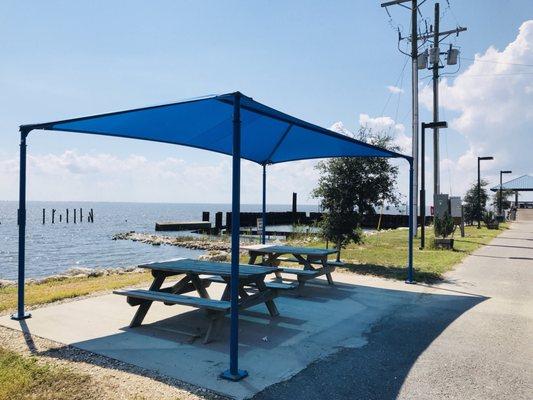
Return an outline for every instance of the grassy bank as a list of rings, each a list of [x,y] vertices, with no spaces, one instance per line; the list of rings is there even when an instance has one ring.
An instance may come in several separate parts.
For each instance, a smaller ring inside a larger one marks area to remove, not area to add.
[[[0,348],[0,400],[23,400],[27,399],[54,400],[87,400],[100,398],[98,393],[89,376],[73,372],[65,368],[55,367],[45,364],[40,364],[32,357],[22,356],[14,352]]]
[[[396,279],[405,279],[406,275],[407,240],[407,230],[401,229],[380,232],[365,238],[364,243],[360,245],[350,245],[342,251],[342,258],[346,263],[346,269],[352,272],[381,276]],[[428,229],[426,243],[428,247],[424,250],[419,250],[420,239],[415,239],[414,261],[415,265],[415,280],[430,282],[441,279],[443,274],[450,270],[466,256],[498,235],[502,230],[489,230],[483,227],[480,231],[474,227],[466,227],[466,237],[455,236],[455,251],[438,250],[429,248],[434,238],[432,229]],[[29,306],[48,303],[64,299],[82,296],[97,292],[108,291],[123,287],[136,285],[148,282],[152,279],[150,273],[141,273],[79,278],[70,278],[58,281],[27,285],[26,294],[26,304]],[[0,314],[15,309],[17,299],[16,286],[0,288]],[[308,246],[325,247],[325,243],[319,241],[304,244]],[[302,241],[297,241],[297,245],[302,245]],[[243,257],[242,261],[246,261],[248,257]],[[500,225],[504,230],[506,225]]]
[[[26,304],[29,306],[48,303],[64,299],[82,296],[97,292],[113,290],[119,288],[127,286],[131,286],[151,281],[152,277],[149,273],[129,273],[95,277],[74,277],[61,280],[37,284],[30,284],[26,286]],[[17,300],[17,289],[14,285],[8,287],[0,288],[0,313],[15,309]]]
[[[407,241],[409,232],[405,229],[378,232],[380,233],[365,237],[363,245],[349,245],[341,254],[348,270],[356,273],[376,275],[396,279],[406,279]],[[500,224],[500,230],[490,230],[484,227],[478,230],[475,226],[469,226],[465,228],[465,237],[463,238],[456,231],[454,251],[431,249],[434,237],[432,228],[426,229],[426,249],[420,250],[420,238],[415,238],[414,243],[415,280],[430,282],[441,279],[445,272],[449,271],[465,257],[483,245],[489,242],[508,227],[504,224]],[[323,246],[326,244],[319,242],[315,242],[310,245]]]

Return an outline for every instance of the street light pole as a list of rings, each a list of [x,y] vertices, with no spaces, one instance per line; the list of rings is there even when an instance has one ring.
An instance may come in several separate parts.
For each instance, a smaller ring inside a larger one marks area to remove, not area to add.
[[[439,128],[447,128],[447,123],[448,122],[444,121],[437,122],[427,123],[422,122],[421,145],[421,178],[420,201],[421,223],[421,236],[420,249],[423,249],[425,246],[425,221],[426,213],[425,215],[426,208],[425,199],[426,201],[425,192],[425,128],[432,128],[434,129]]]
[[[513,172],[509,170],[504,170],[506,171],[500,171],[500,186],[499,191],[498,214],[500,217],[502,214],[502,198],[503,194],[502,179],[502,175],[505,174],[510,174]]]
[[[478,211],[477,220],[478,224],[477,229],[481,229],[481,219],[482,215],[481,206],[481,188],[480,167],[480,161],[487,160],[492,160],[495,158],[491,156],[487,157],[478,157],[477,170],[477,195]]]

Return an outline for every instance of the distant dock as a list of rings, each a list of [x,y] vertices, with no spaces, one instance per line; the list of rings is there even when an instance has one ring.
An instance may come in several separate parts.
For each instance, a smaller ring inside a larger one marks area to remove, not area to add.
[[[155,227],[155,231],[209,231],[211,228],[211,223],[208,221],[194,221],[190,222],[156,222]]]

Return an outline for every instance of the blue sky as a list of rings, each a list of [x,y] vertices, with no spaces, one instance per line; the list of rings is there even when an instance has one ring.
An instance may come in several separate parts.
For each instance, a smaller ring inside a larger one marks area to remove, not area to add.
[[[18,125],[159,103],[207,94],[239,90],[265,103],[326,127],[341,120],[347,129],[357,130],[363,113],[369,118],[390,117],[399,135],[403,123],[405,135],[410,136],[410,80],[409,65],[401,75],[405,57],[397,51],[396,34],[391,25],[401,24],[405,33],[409,31],[409,11],[398,7],[391,8],[392,22],[377,1],[69,1],[5,1],[0,4],[0,51],[4,56],[0,65],[1,96],[0,101],[0,199],[16,199],[16,175],[14,165],[18,150]],[[181,147],[83,135],[35,132],[30,135],[30,198],[49,200],[220,201],[229,201],[229,171],[226,157]],[[528,0],[498,1],[450,1],[451,11],[444,0],[440,4],[443,12],[442,29],[455,27],[457,22],[469,29],[456,40],[464,57],[460,74],[467,68],[476,53],[484,53],[491,45],[501,52],[517,38],[519,27],[527,20],[533,19],[533,2]],[[288,202],[292,190],[301,192],[305,201],[316,177],[309,162],[273,171],[270,201],[278,203]],[[458,124],[468,133],[448,128],[441,152],[453,167],[477,141],[463,124]],[[246,163],[243,202],[258,202],[259,169]],[[445,165],[442,181],[459,195],[466,185],[460,171],[450,172]],[[525,173],[533,172],[533,168],[504,156],[506,165],[496,163],[486,174],[493,178],[499,167]],[[533,72],[533,68],[514,65],[510,60],[480,66],[509,66],[511,75],[520,71],[520,79],[533,79],[523,72]],[[442,117],[452,119],[468,113],[467,109],[448,104],[441,112]],[[451,98],[464,98],[456,93],[462,89],[450,77],[447,83]],[[432,17],[434,1],[428,0],[421,11],[426,18]],[[533,60],[530,50],[518,56],[518,61]],[[388,85],[400,86],[405,93],[389,93]],[[431,116],[421,103],[421,120]],[[484,86],[486,78],[469,79]],[[115,181],[107,176],[115,169],[118,173]],[[501,136],[501,147],[510,140]],[[178,182],[185,178],[186,191]],[[532,101],[528,91],[524,102]],[[508,57],[497,52],[493,57]],[[522,88],[525,82],[512,83]],[[498,82],[507,79],[498,75]]]

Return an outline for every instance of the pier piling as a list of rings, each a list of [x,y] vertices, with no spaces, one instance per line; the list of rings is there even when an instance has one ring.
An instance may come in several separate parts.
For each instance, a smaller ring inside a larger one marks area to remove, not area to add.
[[[42,213],[42,224],[45,224],[45,220],[46,212],[45,208],[43,208]]]
[[[55,216],[56,210],[54,209],[52,209],[52,218],[51,223],[54,224],[55,222]]]
[[[80,223],[83,221],[83,211],[81,207],[79,211],[80,211],[79,219]]]
[[[215,229],[218,234],[221,231],[222,227],[222,216],[223,216],[222,212],[216,212],[215,215]]]
[[[295,223],[297,222],[297,193],[293,192],[292,195],[292,222]]]
[[[75,207],[73,210],[73,221],[75,225],[76,223],[76,216],[77,210]]]
[[[231,217],[232,213],[230,212],[226,212],[226,233],[230,233],[231,231]]]

